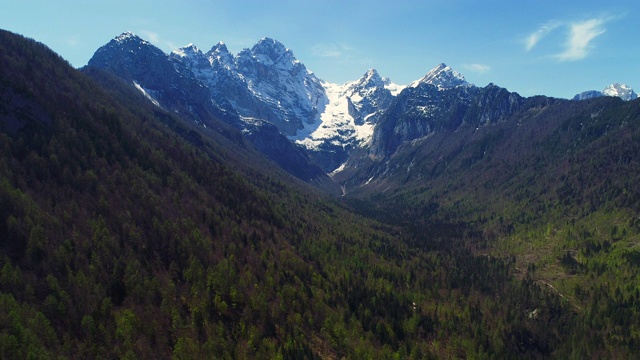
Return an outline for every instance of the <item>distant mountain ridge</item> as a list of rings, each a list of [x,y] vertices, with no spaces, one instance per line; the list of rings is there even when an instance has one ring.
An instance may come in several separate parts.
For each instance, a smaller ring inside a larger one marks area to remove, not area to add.
[[[571,100],[583,100],[597,97],[604,96],[618,97],[626,101],[635,100],[638,96],[631,87],[625,84],[615,83],[607,86],[601,91],[591,90],[583,92],[574,96]]]

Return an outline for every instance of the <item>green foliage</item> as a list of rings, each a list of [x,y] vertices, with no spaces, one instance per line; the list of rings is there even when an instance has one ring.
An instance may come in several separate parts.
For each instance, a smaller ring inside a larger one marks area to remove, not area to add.
[[[386,163],[369,165],[362,170],[368,174],[378,173],[376,166],[401,170],[388,172],[352,193],[360,199],[352,202],[357,209],[368,200],[376,203],[377,209],[360,211],[406,228],[433,229],[449,238],[456,235],[469,238],[467,245],[474,253],[516,258],[514,276],[530,280],[562,298],[577,312],[578,320],[568,328],[572,344],[555,351],[560,358],[603,357],[629,357],[634,355],[640,318],[633,307],[635,293],[640,284],[637,271],[638,224],[640,167],[636,154],[640,152],[640,101],[625,102],[614,98],[601,98],[585,102],[550,100],[545,103],[530,98],[531,105],[504,122],[476,128],[463,125],[454,132],[439,132],[410,147],[403,148]],[[380,183],[384,183],[385,193],[379,194]]]
[[[471,173],[465,176],[379,196],[376,208],[368,202],[339,203],[285,176],[230,133],[198,129],[159,109],[114,80],[107,91],[37,43],[2,31],[0,38],[0,94],[20,94],[0,105],[18,118],[0,127],[0,358],[358,358],[464,358],[625,357],[638,346],[638,251],[632,246],[640,230],[632,210],[637,206],[633,178],[607,184],[570,165],[565,179],[545,188],[537,157],[518,165],[496,155],[510,129],[458,150],[465,156],[458,164]],[[539,265],[523,269],[523,248],[535,243],[551,243]],[[551,263],[576,273],[557,286],[564,298],[544,284]],[[633,135],[622,145],[608,141],[620,167],[635,166],[625,147],[633,144]],[[419,166],[436,174],[451,174],[454,169],[421,162]],[[386,212],[385,224],[354,213],[362,206],[372,215]],[[556,214],[577,209],[581,217],[566,225]],[[490,158],[498,177],[478,177]],[[594,191],[584,194],[575,189],[586,181]],[[595,168],[608,162],[607,152],[592,163]],[[597,126],[584,141],[607,131]],[[553,194],[573,194],[562,204]],[[469,185],[477,190],[478,198],[468,199]],[[582,153],[575,152],[572,159],[585,160]],[[481,206],[493,196],[490,208]],[[572,281],[580,276],[592,282]],[[516,175],[517,181],[500,182]],[[628,210],[609,211],[622,205]],[[556,159],[555,166],[568,166]]]

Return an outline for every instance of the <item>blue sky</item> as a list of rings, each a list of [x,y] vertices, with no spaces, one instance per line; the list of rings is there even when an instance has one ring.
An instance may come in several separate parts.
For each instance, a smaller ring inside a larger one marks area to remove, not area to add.
[[[465,75],[469,82],[483,87],[491,82],[525,96],[544,95],[568,98],[584,90],[600,90],[614,82],[624,83],[640,91],[640,48],[638,41],[640,26],[640,2],[626,0],[610,2],[583,0],[579,2],[536,0],[486,0],[396,1],[274,0],[270,1],[224,0],[152,0],[55,0],[2,0],[0,7],[0,27],[35,39],[46,44],[76,67],[84,66],[97,49],[124,31],[131,31],[167,52],[192,42],[205,52],[222,40],[234,54],[254,44],[263,36],[277,39],[293,51],[297,58],[320,78],[335,84],[355,80],[372,67],[398,84],[408,84],[442,62]]]

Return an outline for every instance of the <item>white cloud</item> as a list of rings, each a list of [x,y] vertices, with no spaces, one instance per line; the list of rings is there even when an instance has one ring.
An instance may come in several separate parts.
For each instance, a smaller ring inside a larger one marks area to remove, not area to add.
[[[584,59],[593,47],[592,43],[595,38],[603,34],[606,30],[604,25],[615,18],[611,17],[597,17],[581,21],[571,22],[553,20],[543,24],[534,32],[529,35],[525,40],[525,51],[529,52],[544,38],[556,29],[561,27],[567,29],[567,36],[565,42],[561,45],[563,49],[561,52],[550,56],[560,61],[574,61]]]
[[[604,24],[606,23],[606,19],[600,18],[596,18],[570,24],[570,33],[565,46],[565,50],[554,57],[562,61],[568,61],[579,60],[585,58],[592,47],[590,44],[595,38],[605,32]]]
[[[162,50],[172,51],[182,46],[181,45],[177,45],[174,41],[168,40],[161,36],[156,32],[148,30],[140,30],[141,35],[142,33],[142,38],[148,41]]]
[[[487,65],[483,64],[480,64],[474,63],[472,64],[464,64],[462,65],[465,70],[472,72],[478,73],[480,74],[485,73],[491,70],[491,67]]]
[[[179,45],[171,41],[166,41],[166,45],[170,51],[176,50],[177,49],[181,47],[181,45]]]
[[[311,49],[313,55],[321,57],[338,57],[342,55],[342,51],[340,47],[334,44],[316,43],[318,44],[313,45]]]
[[[536,46],[539,41],[552,31],[560,26],[561,24],[560,22],[553,20],[541,25],[538,29],[527,37],[525,41],[525,51],[529,51]]]

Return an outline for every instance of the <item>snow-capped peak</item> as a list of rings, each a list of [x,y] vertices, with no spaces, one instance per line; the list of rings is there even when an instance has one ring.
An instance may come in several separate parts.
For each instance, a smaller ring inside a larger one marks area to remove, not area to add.
[[[374,87],[384,87],[384,83],[383,80],[375,69],[370,69],[356,82],[355,87],[369,88]]]
[[[192,43],[178,49],[171,51],[174,55],[182,58],[186,57],[190,57],[196,55],[200,55],[203,53]]]
[[[631,87],[624,84],[614,83],[604,88],[602,92],[603,95],[608,96],[619,97],[624,100],[627,101],[636,99],[638,97]]]
[[[405,86],[395,84],[387,77],[381,77],[376,69],[369,69],[364,75],[357,80],[352,82],[348,82],[344,84],[344,87],[348,96],[352,96],[353,92],[360,92],[367,89],[374,90],[378,88],[384,88],[390,91],[393,96],[397,95]]]
[[[133,33],[129,31],[127,31],[114,38],[115,41],[119,43],[123,43],[128,42],[133,40],[145,44],[149,44],[147,41],[139,37]]]
[[[136,37],[136,35],[129,31],[126,31],[124,32],[115,38],[116,41],[123,41],[133,37]]]
[[[455,71],[445,64],[441,63],[430,71],[420,79],[413,82],[408,87],[415,87],[422,83],[430,84],[436,86],[440,90],[454,88],[460,86],[468,86],[470,85],[465,79],[463,75]]]
[[[252,47],[251,52],[252,56],[258,61],[266,64],[281,63],[287,64],[289,63],[294,64],[298,62],[290,49],[286,48],[283,44],[276,40],[266,37],[262,39]]]
[[[223,42],[219,42],[211,48],[209,52],[208,51],[206,55],[210,64],[214,65],[216,62],[229,69],[233,66],[234,62],[234,57],[229,51],[225,44]]]
[[[221,41],[220,41],[210,49],[209,53],[229,53],[229,52],[225,43]]]

